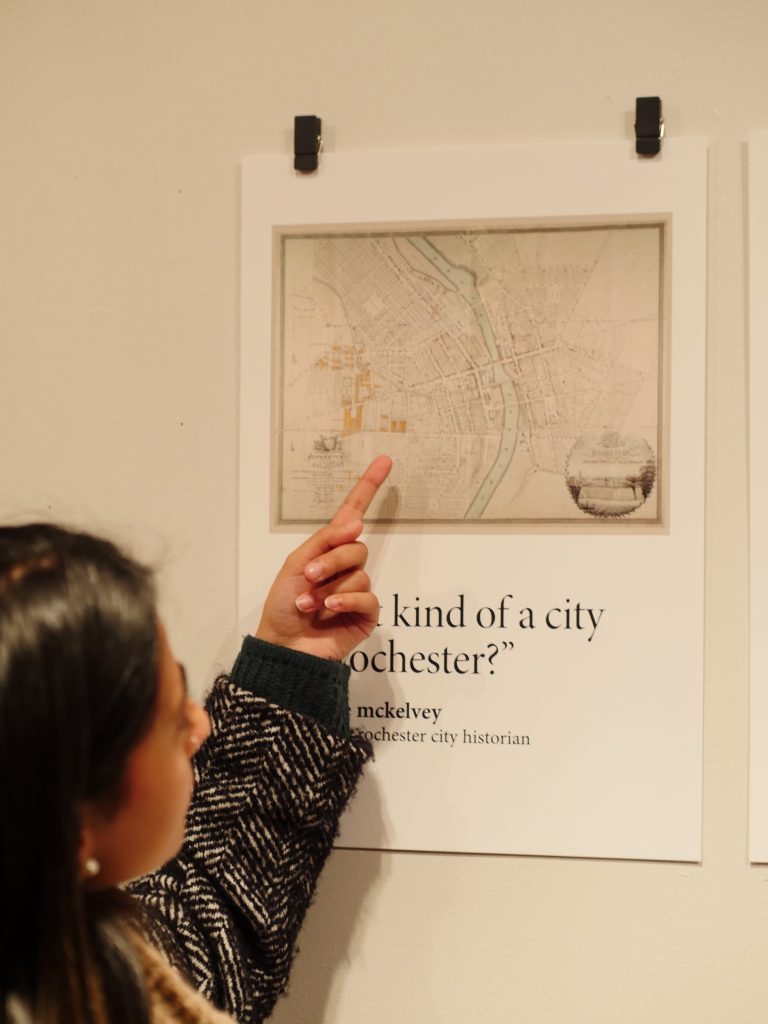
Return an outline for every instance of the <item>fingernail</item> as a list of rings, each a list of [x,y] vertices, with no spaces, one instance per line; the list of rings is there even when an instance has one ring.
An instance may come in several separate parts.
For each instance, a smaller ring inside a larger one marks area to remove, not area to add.
[[[341,599],[337,596],[330,596],[325,599],[324,604],[326,608],[333,610],[341,608],[343,603]]]
[[[307,578],[311,580],[316,580],[321,577],[323,570],[322,563],[316,561],[308,564],[305,569],[304,573]]]
[[[312,610],[315,606],[315,601],[313,595],[307,592],[300,595],[295,599],[296,607],[301,611],[307,611]]]

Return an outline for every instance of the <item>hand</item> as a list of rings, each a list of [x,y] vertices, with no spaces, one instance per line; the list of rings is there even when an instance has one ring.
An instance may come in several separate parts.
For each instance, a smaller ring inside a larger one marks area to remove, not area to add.
[[[370,581],[364,569],[368,553],[366,545],[358,540],[363,528],[362,517],[392,467],[391,458],[382,455],[374,460],[347,496],[330,524],[320,529],[289,555],[277,576],[268,595],[256,637],[276,644],[331,660],[342,660],[372,632],[378,621],[379,601],[370,589]]]

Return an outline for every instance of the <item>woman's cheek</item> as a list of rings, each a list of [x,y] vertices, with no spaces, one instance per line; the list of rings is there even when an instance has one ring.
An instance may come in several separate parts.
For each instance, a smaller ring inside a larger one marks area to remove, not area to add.
[[[185,753],[179,760],[177,772],[176,792],[179,806],[185,817],[191,800],[194,788],[194,774],[190,758]]]

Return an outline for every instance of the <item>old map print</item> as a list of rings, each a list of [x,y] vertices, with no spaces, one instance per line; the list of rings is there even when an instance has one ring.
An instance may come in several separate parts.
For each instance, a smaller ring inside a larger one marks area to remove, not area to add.
[[[556,226],[405,225],[396,229],[276,229],[274,503],[276,523],[325,522],[369,458],[383,451],[394,458],[393,486],[372,511],[372,518],[429,523],[602,523],[611,528],[628,522],[659,523],[661,510],[664,337],[664,222],[622,222]]]

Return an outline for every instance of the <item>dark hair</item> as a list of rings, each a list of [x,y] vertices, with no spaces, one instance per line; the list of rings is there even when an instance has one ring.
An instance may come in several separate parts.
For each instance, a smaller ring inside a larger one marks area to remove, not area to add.
[[[37,1022],[147,1021],[148,1015],[141,984],[120,924],[122,910],[115,892],[88,892],[83,886],[79,861],[80,809],[84,801],[118,801],[127,756],[149,727],[157,698],[157,624],[155,592],[151,573],[107,541],[48,524],[0,528],[0,916],[0,1020],[7,1020],[9,996],[19,998]]]

